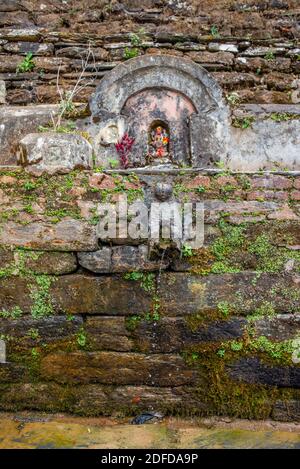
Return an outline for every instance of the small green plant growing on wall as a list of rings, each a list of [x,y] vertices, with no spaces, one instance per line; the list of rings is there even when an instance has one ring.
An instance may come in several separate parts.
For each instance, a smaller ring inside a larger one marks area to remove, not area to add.
[[[28,335],[31,339],[35,340],[39,338],[39,331],[37,329],[33,328],[31,328],[30,330],[29,328]]]
[[[35,67],[35,63],[33,59],[33,54],[32,52],[28,52],[25,57],[22,61],[17,67],[16,72],[19,73],[23,73],[32,71]]]
[[[181,253],[183,257],[192,257],[193,255],[193,251],[192,247],[186,244],[183,244],[181,249]]]
[[[295,117],[299,117],[299,116],[286,113],[272,113],[270,117],[272,117],[270,118],[276,122],[279,122],[291,120],[295,118]]]
[[[210,32],[213,38],[217,38],[220,37],[219,30],[218,32],[218,28],[215,24],[211,26]]]
[[[134,58],[138,56],[139,54],[139,50],[136,48],[130,48],[126,47],[124,51],[124,56],[123,56],[126,60]]]
[[[232,309],[230,305],[227,301],[222,301],[218,303],[217,306],[218,311],[225,317],[227,317],[230,313]]]
[[[129,35],[130,41],[132,45],[137,47],[141,46],[142,42],[142,40],[139,34],[135,33],[130,33]]]
[[[254,117],[252,116],[248,116],[250,117],[239,118],[237,117],[232,119],[232,125],[237,128],[241,128],[243,130],[247,129],[251,127],[254,121]]]
[[[220,349],[217,351],[217,355],[221,358],[223,358],[225,355],[225,351],[226,353],[225,349],[221,348],[223,349]]]
[[[268,51],[265,55],[264,58],[269,61],[274,60],[275,58],[275,56],[273,52],[272,51]]]
[[[233,92],[229,94],[226,97],[228,103],[233,106],[237,105],[240,101],[240,97],[238,93],[237,92]]]
[[[231,350],[234,351],[241,351],[243,348],[243,343],[241,342],[236,341],[232,341],[230,345]]]
[[[123,278],[126,280],[136,281],[140,281],[140,284],[143,289],[147,292],[153,292],[155,288],[155,274],[151,273],[147,273],[147,274],[140,272],[134,272],[136,271],[124,274]]]
[[[142,315],[134,315],[127,317],[125,321],[127,330],[132,331],[133,331],[137,328],[139,324],[142,319]]]
[[[23,312],[19,306],[16,306],[9,310],[1,310],[0,313],[0,317],[8,319],[8,318],[15,319],[19,318],[22,316]]]
[[[110,166],[112,169],[117,168],[119,163],[118,162],[116,159],[109,159],[108,161]]]
[[[77,343],[80,348],[85,348],[85,347],[87,344],[87,337],[85,332],[83,328],[81,328],[78,333],[77,336]]]
[[[24,190],[29,191],[31,191],[37,188],[37,184],[31,181],[26,181],[23,186]]]
[[[33,304],[31,310],[31,314],[33,318],[37,318],[48,317],[54,313],[54,308],[49,290],[51,285],[55,279],[52,277],[45,275],[40,275],[35,277],[36,284],[30,285],[30,296],[33,301]]]
[[[199,185],[195,190],[195,192],[200,193],[198,194],[204,193],[206,192],[206,188],[202,185]]]
[[[36,348],[32,348],[31,351],[31,355],[34,360],[38,359],[40,354],[38,350]]]

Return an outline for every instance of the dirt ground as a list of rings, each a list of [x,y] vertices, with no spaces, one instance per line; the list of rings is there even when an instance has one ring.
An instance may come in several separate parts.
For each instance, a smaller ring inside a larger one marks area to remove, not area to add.
[[[139,425],[130,425],[131,419],[83,418],[60,414],[53,415],[29,412],[21,412],[16,414],[6,413],[0,413],[0,448],[93,448],[97,449],[106,448],[141,448],[145,449],[206,448],[300,448],[300,424],[292,423],[281,423],[269,421],[258,421],[238,420],[227,418],[184,419],[176,418],[166,418],[158,422]]]

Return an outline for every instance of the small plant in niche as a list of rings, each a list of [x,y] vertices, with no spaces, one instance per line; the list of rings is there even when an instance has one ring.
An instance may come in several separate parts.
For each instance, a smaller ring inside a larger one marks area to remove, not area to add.
[[[119,156],[121,165],[125,170],[128,166],[129,164],[129,155],[133,146],[135,139],[129,136],[126,132],[119,141],[115,145],[116,150]]]

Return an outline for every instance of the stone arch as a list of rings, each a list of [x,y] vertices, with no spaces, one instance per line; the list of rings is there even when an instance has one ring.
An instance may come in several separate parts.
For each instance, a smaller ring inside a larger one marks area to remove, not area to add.
[[[226,155],[229,127],[229,113],[228,108],[223,99],[221,88],[205,69],[189,60],[167,55],[159,56],[145,55],[125,62],[117,66],[103,78],[90,102],[90,107],[94,123],[103,126],[105,122],[125,118],[127,131],[135,137],[136,142],[132,157],[132,166],[144,166],[147,160],[143,155],[147,150],[147,135],[140,134],[136,124],[139,120],[138,111],[132,106],[129,111],[128,103],[135,102],[136,97],[144,97],[148,93],[154,100],[156,95],[165,93],[165,100],[169,100],[171,93],[177,93],[179,102],[185,100],[185,107],[190,102],[193,109],[185,118],[183,113],[179,118],[187,123],[186,130],[184,124],[176,126],[174,118],[170,124],[170,129],[174,128],[172,144],[173,148],[173,163],[178,164],[184,163],[196,166],[208,166]],[[174,135],[179,135],[180,139],[174,140]],[[155,113],[160,114],[157,105]],[[163,120],[162,116],[157,115],[158,118]]]

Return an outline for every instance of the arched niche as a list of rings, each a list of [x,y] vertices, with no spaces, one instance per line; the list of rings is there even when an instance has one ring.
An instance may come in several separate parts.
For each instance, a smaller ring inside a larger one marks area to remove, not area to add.
[[[191,61],[173,56],[145,56],[129,60],[117,66],[103,78],[90,102],[90,106],[94,123],[102,133],[108,123],[122,129],[136,139],[130,157],[130,166],[143,166],[154,163],[149,156],[149,127],[153,121],[159,120],[165,123],[169,130],[169,164],[180,165],[191,165],[195,167],[206,167],[211,165],[222,156],[226,156],[227,148],[229,121],[229,111],[223,100],[220,87],[205,69]],[[100,142],[100,148],[95,152],[112,153],[114,148],[106,149],[102,147]]]

